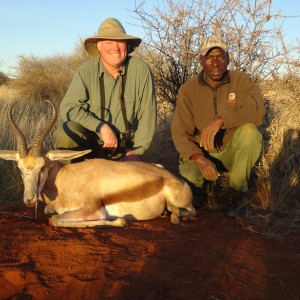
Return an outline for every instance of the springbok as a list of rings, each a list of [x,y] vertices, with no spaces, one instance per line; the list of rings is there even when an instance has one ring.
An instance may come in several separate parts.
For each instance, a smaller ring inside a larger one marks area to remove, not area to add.
[[[192,193],[189,185],[161,167],[154,164],[142,162],[119,162],[102,159],[92,159],[77,163],[64,165],[58,161],[77,158],[90,152],[91,150],[80,151],[62,150],[51,150],[43,155],[42,150],[44,140],[51,130],[57,120],[57,112],[52,102],[48,101],[51,105],[53,113],[51,118],[44,128],[37,133],[32,143],[32,148],[28,149],[24,135],[13,119],[12,114],[14,103],[8,109],[8,121],[17,141],[17,151],[11,150],[0,150],[0,158],[17,161],[22,177],[24,185],[24,191],[23,200],[27,206],[36,206],[39,199],[45,202],[45,213],[56,213],[48,220],[52,226],[73,227],[115,226],[126,227],[128,221],[147,220],[157,218],[167,210],[171,211],[171,223],[178,224],[181,216],[194,217],[196,212],[192,204]]]

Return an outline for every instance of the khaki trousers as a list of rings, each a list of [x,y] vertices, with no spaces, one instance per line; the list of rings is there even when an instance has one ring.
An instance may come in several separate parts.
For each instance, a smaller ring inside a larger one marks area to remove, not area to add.
[[[220,171],[230,171],[230,179],[229,183],[232,188],[244,192],[248,192],[248,182],[253,168],[260,155],[262,147],[262,137],[255,124],[250,123],[242,126],[237,129],[231,141],[221,153],[209,153],[205,156],[212,161]],[[200,171],[197,164],[193,161],[187,160],[180,158],[179,170],[181,175],[189,182],[194,192],[203,193],[206,186],[206,181]]]

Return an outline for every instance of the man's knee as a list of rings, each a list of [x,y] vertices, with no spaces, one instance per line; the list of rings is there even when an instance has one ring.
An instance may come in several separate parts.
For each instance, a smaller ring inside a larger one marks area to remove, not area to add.
[[[83,126],[76,122],[70,121],[66,122],[65,122],[59,126],[58,127],[54,133],[55,143],[56,147],[59,148],[74,149],[78,149],[82,148],[85,139],[86,140],[87,139],[86,134],[87,129],[83,127]]]
[[[204,183],[204,179],[196,163],[192,162],[186,161],[181,160],[179,167],[179,171],[181,176],[190,184],[196,187],[197,188],[202,188]]]
[[[255,145],[259,147],[261,146],[262,142],[262,136],[258,129],[256,125],[252,123],[248,123],[239,127],[236,131],[234,135],[234,139],[236,143],[238,143],[241,147],[245,146],[246,147],[252,147]]]

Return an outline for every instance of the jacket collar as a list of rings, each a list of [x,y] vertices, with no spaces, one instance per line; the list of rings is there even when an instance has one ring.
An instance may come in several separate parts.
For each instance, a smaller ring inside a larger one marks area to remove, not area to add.
[[[218,85],[218,87],[222,85],[230,82],[230,75],[228,70],[227,70],[224,75],[221,81]],[[203,70],[202,70],[199,75],[198,78],[198,82],[199,80],[200,85],[209,85],[206,82],[205,78],[205,74]]]

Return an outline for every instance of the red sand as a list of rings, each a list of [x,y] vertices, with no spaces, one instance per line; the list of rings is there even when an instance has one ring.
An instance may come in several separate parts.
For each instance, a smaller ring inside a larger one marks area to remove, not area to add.
[[[13,205],[0,207],[0,211],[5,212],[0,214],[1,237],[0,244],[0,299],[90,299],[244,299],[300,299],[300,248],[299,235],[278,233],[277,238],[264,234],[273,228],[253,226],[253,220],[240,221],[226,218],[208,209],[201,210],[196,220],[183,222],[177,226],[171,224],[167,217],[149,221],[131,223],[129,228],[97,228],[89,229],[53,228],[48,225],[48,217],[43,214],[41,204],[38,221],[33,220],[33,211],[20,204],[21,209]]]

